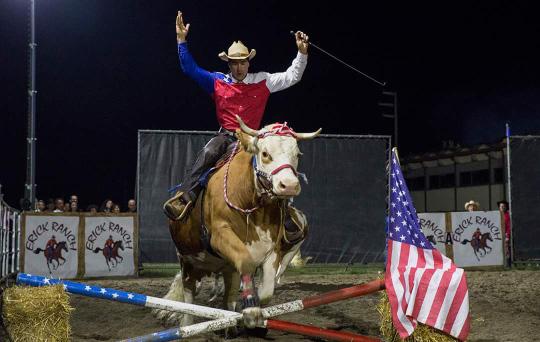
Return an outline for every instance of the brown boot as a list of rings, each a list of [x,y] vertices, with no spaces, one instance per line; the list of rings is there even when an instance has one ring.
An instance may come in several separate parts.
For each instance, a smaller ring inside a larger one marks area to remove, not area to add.
[[[175,196],[166,201],[163,206],[163,210],[167,217],[173,221],[184,220],[189,214],[193,206],[194,201],[190,199],[188,195],[184,195],[184,192],[178,192]]]

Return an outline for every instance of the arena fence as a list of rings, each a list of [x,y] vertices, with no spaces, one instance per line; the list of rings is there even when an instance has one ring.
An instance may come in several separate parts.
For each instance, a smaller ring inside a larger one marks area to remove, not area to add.
[[[20,212],[7,204],[3,199],[0,186],[0,277],[4,277],[12,273],[15,273],[19,271],[19,256],[20,248],[19,248],[21,220]]]
[[[512,235],[514,250],[514,261],[518,262],[530,260],[540,260],[540,245],[538,242],[540,235],[540,215],[536,214],[540,205],[540,157],[540,136],[511,136],[509,146],[510,171],[509,180],[510,208],[512,223]]]

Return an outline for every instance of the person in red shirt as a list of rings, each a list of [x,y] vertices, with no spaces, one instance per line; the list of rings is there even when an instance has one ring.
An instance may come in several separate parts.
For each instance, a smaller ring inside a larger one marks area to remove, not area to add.
[[[49,249],[51,253],[53,252],[57,245],[57,242],[55,238],[55,235],[52,235],[51,239],[49,239],[46,245],[45,250]]]
[[[504,200],[498,202],[497,203],[499,210],[503,215],[505,226],[505,251],[507,256],[509,267],[511,263],[511,245],[510,241],[511,237],[511,221],[508,202]]]
[[[477,228],[475,232],[473,233],[472,238],[473,240],[477,240],[477,245],[478,247],[481,239],[482,233],[481,234],[480,228]]]
[[[104,247],[104,249],[109,248],[112,253],[113,245],[114,247],[114,242],[111,234],[108,239],[106,241]]]
[[[204,172],[213,166],[225,153],[229,145],[236,141],[234,133],[239,126],[234,115],[239,115],[248,127],[259,130],[267,101],[270,94],[287,88],[299,82],[307,64],[308,36],[300,31],[296,32],[295,37],[298,52],[290,67],[286,71],[278,73],[271,73],[263,72],[249,73],[250,60],[257,54],[254,49],[250,50],[240,41],[233,42],[226,53],[222,52],[217,56],[228,63],[229,73],[210,72],[203,69],[198,66],[189,52],[186,39],[189,31],[190,24],[184,25],[182,13],[178,12],[176,27],[178,50],[181,68],[185,74],[197,82],[215,101],[217,119],[221,127],[217,136],[211,139],[205,146],[184,178],[175,195],[164,204],[163,209],[166,215],[172,220],[182,220],[187,217],[199,194],[202,189],[199,181]]]

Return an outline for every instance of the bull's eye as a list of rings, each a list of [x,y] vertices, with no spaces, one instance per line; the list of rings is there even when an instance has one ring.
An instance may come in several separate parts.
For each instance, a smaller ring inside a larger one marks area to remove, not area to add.
[[[269,153],[265,151],[263,151],[262,154],[263,162],[270,162],[272,159]]]

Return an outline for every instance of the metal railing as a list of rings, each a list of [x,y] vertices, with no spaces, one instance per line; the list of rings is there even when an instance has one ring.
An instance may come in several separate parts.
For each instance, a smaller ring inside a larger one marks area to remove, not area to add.
[[[3,199],[3,195],[0,187],[0,278],[19,271],[19,257],[20,249],[19,245],[21,230],[21,213],[7,204]]]

